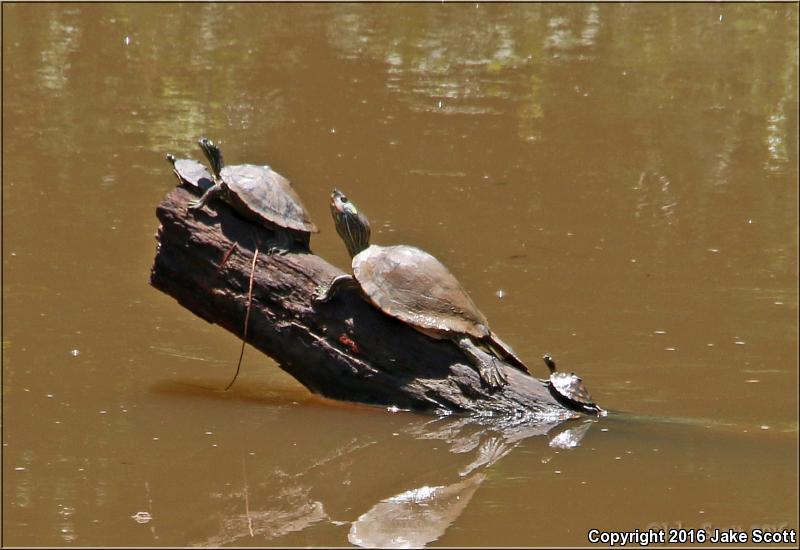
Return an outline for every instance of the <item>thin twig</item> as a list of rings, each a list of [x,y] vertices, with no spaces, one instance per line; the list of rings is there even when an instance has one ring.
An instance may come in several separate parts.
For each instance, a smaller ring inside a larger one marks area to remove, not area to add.
[[[249,318],[252,304],[252,298],[254,275],[255,267],[259,252],[258,248],[256,245],[251,268],[250,278],[249,280],[248,301],[247,305],[243,331],[242,344],[235,374],[231,381],[225,389],[225,391],[228,391],[235,381],[239,374],[241,365],[246,343],[249,322]]]

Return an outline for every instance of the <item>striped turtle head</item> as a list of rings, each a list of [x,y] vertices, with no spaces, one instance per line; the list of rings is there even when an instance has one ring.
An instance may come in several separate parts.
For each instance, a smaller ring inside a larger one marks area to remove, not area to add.
[[[543,359],[549,370],[550,370],[551,374],[556,372],[556,364],[554,360],[550,355],[547,354],[543,356]]]
[[[355,256],[369,246],[370,235],[371,231],[369,222],[366,216],[348,199],[346,195],[337,189],[334,189],[331,198],[331,211],[337,232],[344,242],[351,257]]]
[[[224,166],[224,162],[221,151],[217,145],[211,140],[202,136],[198,141],[198,143],[207,159],[211,165],[214,175],[219,179],[221,170]]]

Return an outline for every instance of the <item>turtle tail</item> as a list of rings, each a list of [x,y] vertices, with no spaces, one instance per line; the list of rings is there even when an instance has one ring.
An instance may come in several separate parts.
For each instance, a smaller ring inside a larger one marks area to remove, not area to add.
[[[531,373],[525,364],[514,352],[511,347],[501,340],[494,332],[490,333],[488,342],[492,350],[498,354],[504,361],[522,371],[526,373]]]

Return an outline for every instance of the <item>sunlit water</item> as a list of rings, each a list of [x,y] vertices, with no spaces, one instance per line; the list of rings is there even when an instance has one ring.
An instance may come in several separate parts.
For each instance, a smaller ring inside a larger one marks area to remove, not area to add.
[[[7,545],[361,545],[366,546],[586,544],[589,529],[797,528],[797,5],[764,5],[263,5],[3,5],[3,543]],[[348,257],[329,220],[327,199],[332,186],[342,187],[372,218],[374,241],[422,246],[451,267],[500,335],[543,377],[545,352],[582,374],[595,400],[617,414],[557,426],[475,422],[339,404],[315,398],[267,358],[250,349],[233,391],[221,392],[235,369],[237,338],[195,317],[147,284],[155,249],[155,206],[176,183],[163,154],[201,157],[195,141],[203,134],[222,142],[228,162],[265,162],[292,179],[322,232],[311,240],[314,252],[344,267]]]

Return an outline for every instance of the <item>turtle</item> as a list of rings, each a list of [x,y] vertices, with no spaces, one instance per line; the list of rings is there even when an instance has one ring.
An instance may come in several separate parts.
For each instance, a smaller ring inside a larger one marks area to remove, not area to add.
[[[381,246],[370,243],[370,225],[368,219],[343,192],[334,188],[331,198],[331,210],[337,232],[344,242],[352,261],[352,275],[338,275],[327,285],[320,285],[315,299],[326,302],[341,286],[356,286],[373,306],[431,338],[439,340],[452,340],[466,356],[470,365],[478,371],[482,383],[494,390],[507,384],[508,380],[500,361],[505,362],[526,373],[528,369],[508,345],[490,330],[487,320],[455,277],[438,259],[421,249],[407,245]]]
[[[189,204],[189,210],[199,210],[210,201],[218,197],[227,203],[242,217],[259,224],[276,233],[277,241],[271,252],[287,253],[293,240],[308,249],[310,237],[310,233],[318,233],[318,228],[311,220],[300,198],[288,180],[267,166],[248,164],[225,166],[220,148],[214,142],[206,138],[200,138],[199,144],[210,164],[214,175],[214,184],[204,192],[202,196]]]
[[[593,402],[580,377],[574,373],[558,372],[556,369],[556,363],[550,355],[546,354],[543,359],[551,373],[549,379],[548,386],[553,396],[560,402],[568,407],[599,416],[604,416],[608,413]]]
[[[202,163],[192,159],[177,159],[173,154],[167,153],[166,158],[173,167],[174,172],[180,182],[194,189],[204,193],[215,184],[213,177]]]

